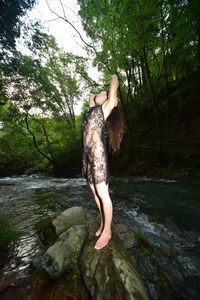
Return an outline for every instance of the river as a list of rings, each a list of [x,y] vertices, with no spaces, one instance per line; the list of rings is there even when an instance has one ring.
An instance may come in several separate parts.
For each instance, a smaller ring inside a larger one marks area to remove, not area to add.
[[[172,291],[182,299],[200,299],[200,192],[200,178],[168,179],[142,176],[136,177],[112,177],[110,181],[110,194],[113,204],[113,223],[123,223],[130,228],[145,234],[154,250],[153,259],[148,262],[154,269],[159,268],[165,275]],[[30,268],[30,263],[33,257],[41,254],[41,244],[33,225],[43,216],[50,216],[72,206],[82,206],[88,214],[98,215],[98,210],[95,202],[84,178],[56,178],[33,175],[27,176],[0,178],[0,215],[10,216],[11,226],[17,229],[21,234],[6,262],[1,269],[0,276],[0,291],[14,285],[20,280],[29,276]],[[148,288],[151,298],[155,300],[162,291],[162,287],[156,279],[156,273],[153,277],[149,270],[144,271]],[[164,253],[175,249],[180,252],[171,262]],[[164,295],[162,299],[167,299]]]

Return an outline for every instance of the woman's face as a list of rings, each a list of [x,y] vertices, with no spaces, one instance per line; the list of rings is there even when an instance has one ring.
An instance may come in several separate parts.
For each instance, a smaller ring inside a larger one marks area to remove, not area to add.
[[[96,95],[95,102],[96,104],[100,105],[104,103],[107,99],[107,92],[105,91],[104,91],[100,92],[100,93]]]

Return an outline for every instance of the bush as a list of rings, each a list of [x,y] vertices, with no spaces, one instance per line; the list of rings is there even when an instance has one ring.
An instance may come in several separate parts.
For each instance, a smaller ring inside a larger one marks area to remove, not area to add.
[[[52,216],[49,216],[40,218],[37,223],[36,223],[34,227],[38,234],[40,239],[43,244],[48,245],[52,244],[56,239],[57,237],[54,226],[52,224],[53,219],[56,218],[56,215]]]

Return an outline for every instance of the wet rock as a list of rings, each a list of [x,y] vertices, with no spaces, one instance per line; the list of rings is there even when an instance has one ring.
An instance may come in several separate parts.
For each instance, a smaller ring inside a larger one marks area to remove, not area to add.
[[[200,271],[193,263],[191,258],[185,256],[179,255],[176,259],[176,261],[179,265],[180,266],[184,269],[184,274],[188,276],[188,277],[191,276],[200,276]]]
[[[161,235],[162,240],[166,242],[171,242],[171,238],[168,232],[162,232]]]
[[[42,262],[42,266],[53,279],[59,278],[63,273],[72,271],[78,267],[82,274],[86,286],[94,300],[112,300],[116,299],[121,300],[128,299],[149,299],[143,281],[138,272],[134,258],[127,250],[136,238],[133,232],[129,231],[124,224],[112,225],[112,237],[107,246],[99,250],[94,248],[96,242],[98,238],[95,236],[96,228],[99,223],[97,218],[87,217],[87,223],[85,224],[84,210],[79,207],[73,207],[62,212],[57,218],[57,222],[53,221],[54,226],[56,226],[57,232],[62,232],[58,237],[57,241],[46,251]],[[129,238],[125,234],[130,234]],[[121,234],[121,239],[117,236]],[[132,242],[130,237],[132,234]],[[73,215],[75,219],[73,222]],[[79,224],[73,225],[78,222]]]
[[[56,231],[57,234],[59,235],[63,232],[65,231],[72,226],[81,224],[85,224],[86,220],[85,215],[83,208],[78,206],[75,206],[65,210],[52,222],[55,227]]]
[[[43,258],[42,256],[35,256],[37,257],[33,257],[31,261],[31,266],[36,267],[36,268],[41,266],[41,265]]]
[[[139,242],[138,236],[132,231],[127,229],[127,227],[123,224],[116,224],[114,228],[114,231],[118,237],[122,240],[123,244],[126,248],[130,248],[134,246],[138,246]]]
[[[46,252],[43,259],[42,264],[43,269],[45,269],[51,278],[57,279],[65,272],[69,272],[74,270],[77,266],[77,261],[86,236],[86,225],[76,225],[71,227],[65,232],[60,235],[57,240]]]
[[[189,242],[189,246],[193,246],[195,243],[196,242],[200,242],[200,239],[199,232],[188,230],[189,231],[184,230],[184,235],[188,242]]]
[[[159,300],[159,297],[157,293],[156,287],[154,283],[148,283],[148,288],[150,292],[152,298],[157,300],[158,298]]]
[[[121,300],[128,299],[149,299],[143,282],[129,254],[120,241],[116,234],[113,234],[112,238],[107,246],[100,250],[95,250],[94,247],[95,243],[94,238],[87,242],[83,250],[80,263],[80,267],[82,272],[85,283],[93,298],[98,300],[105,299],[112,300],[116,299]]]

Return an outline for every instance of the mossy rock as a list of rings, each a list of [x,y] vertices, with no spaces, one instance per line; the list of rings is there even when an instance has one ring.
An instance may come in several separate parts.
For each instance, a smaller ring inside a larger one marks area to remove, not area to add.
[[[147,256],[151,254],[150,249],[145,247],[141,247],[141,249],[139,251],[139,255],[143,257]]]
[[[180,256],[180,251],[179,251],[175,249],[171,249],[171,250],[164,253],[172,259],[175,259],[179,254]]]
[[[55,228],[52,224],[52,221],[57,217],[56,213],[55,215],[43,217],[39,219],[37,223],[34,226],[34,227],[38,234],[41,241],[44,245],[49,245],[55,242],[55,241],[57,237],[56,233]]]
[[[79,267],[72,272],[63,274],[62,278],[56,280],[52,280],[45,271],[40,270],[36,269],[33,270],[31,275],[32,281],[31,290],[29,290],[29,297],[33,298],[37,294],[38,299],[65,299],[84,300],[88,300],[90,296],[88,291],[84,283],[81,272],[80,273]]]
[[[128,232],[132,232],[137,235],[139,239],[143,245],[149,246],[150,244],[147,237],[144,233],[138,232],[134,230],[130,229],[125,230]]]

